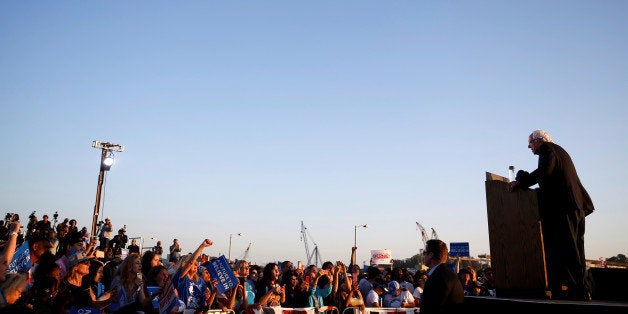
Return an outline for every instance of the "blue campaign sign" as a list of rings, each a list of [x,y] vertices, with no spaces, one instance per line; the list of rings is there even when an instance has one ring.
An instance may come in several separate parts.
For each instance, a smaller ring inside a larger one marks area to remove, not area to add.
[[[29,248],[28,241],[24,241],[22,245],[16,249],[13,257],[10,263],[8,268],[10,272],[25,273],[30,269],[30,252]]]
[[[234,287],[238,284],[237,278],[235,276],[234,271],[230,267],[228,261],[222,254],[221,256],[210,262],[207,268],[210,274],[213,278],[217,279],[218,283],[218,290],[223,293]]]
[[[469,248],[469,242],[450,242],[449,256],[453,257],[470,257]]]

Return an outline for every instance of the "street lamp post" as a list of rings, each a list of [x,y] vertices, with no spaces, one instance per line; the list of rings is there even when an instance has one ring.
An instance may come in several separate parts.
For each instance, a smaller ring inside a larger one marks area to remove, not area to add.
[[[94,208],[93,219],[91,231],[91,236],[96,239],[98,235],[96,233],[101,200],[103,181],[104,183],[104,175],[105,171],[109,171],[113,163],[113,152],[124,152],[124,147],[123,145],[108,143],[110,142],[103,142],[94,140],[91,147],[101,149],[101,155],[100,168],[97,189],[96,200]]]
[[[234,234],[230,234],[229,246],[228,259],[230,262],[231,260],[231,252],[232,242],[232,238],[234,235],[241,236],[244,234],[240,233],[236,233]]]
[[[362,224],[364,225],[355,225],[354,228],[354,247],[358,248],[357,247],[357,229],[358,227],[363,228],[368,228],[368,225],[366,224]]]

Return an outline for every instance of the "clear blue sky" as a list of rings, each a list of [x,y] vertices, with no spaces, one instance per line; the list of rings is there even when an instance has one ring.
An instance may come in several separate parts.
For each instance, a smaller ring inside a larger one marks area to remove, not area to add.
[[[307,261],[299,227],[303,220],[324,259],[348,261],[356,224],[368,224],[370,228],[357,230],[358,262],[368,261],[370,249],[391,249],[394,258],[406,258],[418,253],[421,243],[415,220],[436,231],[444,242],[470,242],[471,255],[490,253],[484,184],[486,171],[506,176],[508,166],[533,171],[538,160],[527,147],[527,135],[536,128],[545,129],[571,154],[583,183],[591,195],[598,210],[586,220],[586,256],[590,259],[628,253],[626,185],[628,153],[628,1],[351,1],[1,1],[0,14],[0,211],[19,212],[25,219],[31,211],[78,219],[80,225],[91,227],[101,151],[91,147],[93,139],[125,145],[107,176],[101,219],[109,216],[117,229],[126,223],[129,237],[142,236],[150,247],[159,239],[167,247],[176,236],[186,252],[194,250],[205,237],[216,242],[206,253],[228,255],[229,234],[241,232],[246,235],[233,238],[232,257],[240,257],[251,241],[250,260],[259,264],[277,260]]]

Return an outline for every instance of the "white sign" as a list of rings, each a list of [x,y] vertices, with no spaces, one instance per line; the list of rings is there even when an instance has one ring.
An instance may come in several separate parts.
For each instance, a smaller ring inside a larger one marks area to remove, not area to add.
[[[392,255],[390,250],[371,250],[371,258],[372,264],[380,265],[383,264],[392,264]]]

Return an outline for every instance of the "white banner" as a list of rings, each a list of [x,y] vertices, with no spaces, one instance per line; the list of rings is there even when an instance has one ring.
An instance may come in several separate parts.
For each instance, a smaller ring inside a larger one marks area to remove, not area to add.
[[[380,265],[383,264],[392,264],[392,255],[390,250],[371,250],[371,258],[372,264]]]

